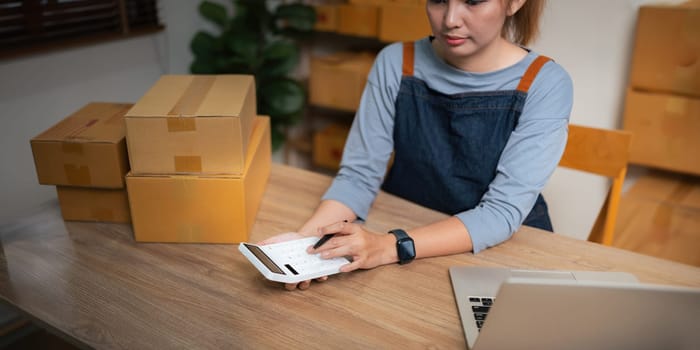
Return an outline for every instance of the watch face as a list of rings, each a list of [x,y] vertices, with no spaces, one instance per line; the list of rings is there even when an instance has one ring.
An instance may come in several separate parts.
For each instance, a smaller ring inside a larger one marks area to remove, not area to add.
[[[400,263],[406,263],[412,261],[415,257],[415,249],[413,240],[410,238],[405,238],[397,241],[398,255]]]

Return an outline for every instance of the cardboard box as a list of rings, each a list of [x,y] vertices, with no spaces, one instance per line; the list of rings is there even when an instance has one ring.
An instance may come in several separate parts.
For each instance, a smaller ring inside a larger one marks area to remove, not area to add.
[[[314,165],[333,170],[339,169],[344,147],[350,128],[349,126],[338,124],[331,124],[320,131],[315,133],[313,139],[312,159]]]
[[[417,4],[421,4],[425,5],[426,0],[349,0],[350,5],[351,4],[374,5],[381,5],[398,3],[403,4],[410,4],[412,5]]]
[[[317,5],[314,6],[316,13],[316,22],[313,30],[320,31],[333,32],[337,30],[338,26],[338,5]]]
[[[379,7],[372,5],[338,5],[338,26],[337,31],[342,34],[365,37],[376,37],[378,33]]]
[[[379,29],[378,38],[382,41],[388,42],[405,41],[414,41],[425,37],[431,34],[431,30],[429,22],[427,18],[426,9],[424,4],[418,4],[415,0],[413,4],[397,3],[382,5],[380,10]]]
[[[245,163],[245,157],[254,118],[256,114],[256,97],[254,76],[244,75],[165,75],[142,97],[126,115],[126,125],[127,139],[132,174],[242,174]]]
[[[676,171],[700,175],[700,129],[700,98],[683,97],[676,95],[638,91],[629,89],[626,96],[624,116],[624,129],[634,133],[630,148],[630,163],[643,165]]]
[[[310,63],[309,86],[310,102],[315,105],[349,111],[354,111],[358,108],[361,97],[366,84],[368,75],[376,56],[368,53],[356,53],[342,52],[320,57],[312,57]]]
[[[90,103],[32,139],[30,141],[39,184],[93,187],[102,188],[124,188],[124,176],[129,170],[123,117],[132,104],[108,103]]]
[[[630,85],[635,89],[672,93],[700,97],[700,2],[697,1],[675,6],[665,5],[653,5],[641,6],[639,10],[631,71]]]
[[[140,175],[128,174],[126,178],[135,240],[139,242],[221,243],[236,243],[247,241],[255,219],[270,174],[271,158],[270,123],[269,118],[258,117],[255,121],[244,173],[240,177],[221,175],[216,176],[168,175]]]
[[[57,193],[63,219],[67,221],[91,221],[104,222],[127,223],[131,222],[130,215],[129,206],[126,189],[106,189],[57,186]]]

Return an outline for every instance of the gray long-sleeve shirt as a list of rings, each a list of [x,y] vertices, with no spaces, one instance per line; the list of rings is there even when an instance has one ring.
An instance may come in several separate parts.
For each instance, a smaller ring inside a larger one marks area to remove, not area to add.
[[[519,122],[509,139],[498,163],[496,175],[477,207],[456,214],[470,232],[474,253],[507,240],[520,226],[533,206],[536,198],[558,164],[567,140],[567,127],[573,99],[573,85],[568,73],[557,63],[550,61],[543,66],[530,88]],[[402,43],[388,45],[380,52],[373,66],[345,146],[340,170],[323,198],[339,201],[349,207],[359,218],[366,218],[382,182],[393,147],[393,133],[395,105],[401,79]],[[426,82],[430,88],[445,94],[486,91],[515,90],[523,74],[538,54],[531,52],[519,62],[507,68],[487,73],[465,72],[447,64],[435,54],[427,37],[416,42],[414,76]]]

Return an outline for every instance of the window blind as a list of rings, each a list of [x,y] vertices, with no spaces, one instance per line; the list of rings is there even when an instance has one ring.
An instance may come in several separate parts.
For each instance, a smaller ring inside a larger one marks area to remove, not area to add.
[[[157,0],[26,0],[22,1],[8,0],[0,0],[0,52],[6,54],[17,50],[38,49],[43,47],[71,43],[104,40],[163,29],[158,16]]]

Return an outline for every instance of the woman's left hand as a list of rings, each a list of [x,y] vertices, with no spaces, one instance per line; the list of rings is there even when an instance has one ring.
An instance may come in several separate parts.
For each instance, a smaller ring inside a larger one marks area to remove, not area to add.
[[[369,231],[363,226],[358,224],[345,222],[339,222],[320,229],[320,235],[334,233],[335,235],[323,245],[315,250],[313,247],[308,248],[308,253],[320,253],[322,258],[327,259],[344,256],[352,259],[351,263],[341,267],[340,272],[349,272],[358,269],[370,269],[381,265],[393,263],[398,261],[395,245],[396,240],[394,236],[389,234],[380,234]]]
[[[286,232],[266,239],[257,243],[260,245],[262,245],[278,243],[293,240],[305,238],[306,236],[296,232]],[[306,280],[298,283],[285,283],[285,288],[288,290],[292,290],[299,289],[304,290],[309,288],[312,280]],[[319,282],[327,281],[328,276],[323,276],[315,279],[315,280]]]

